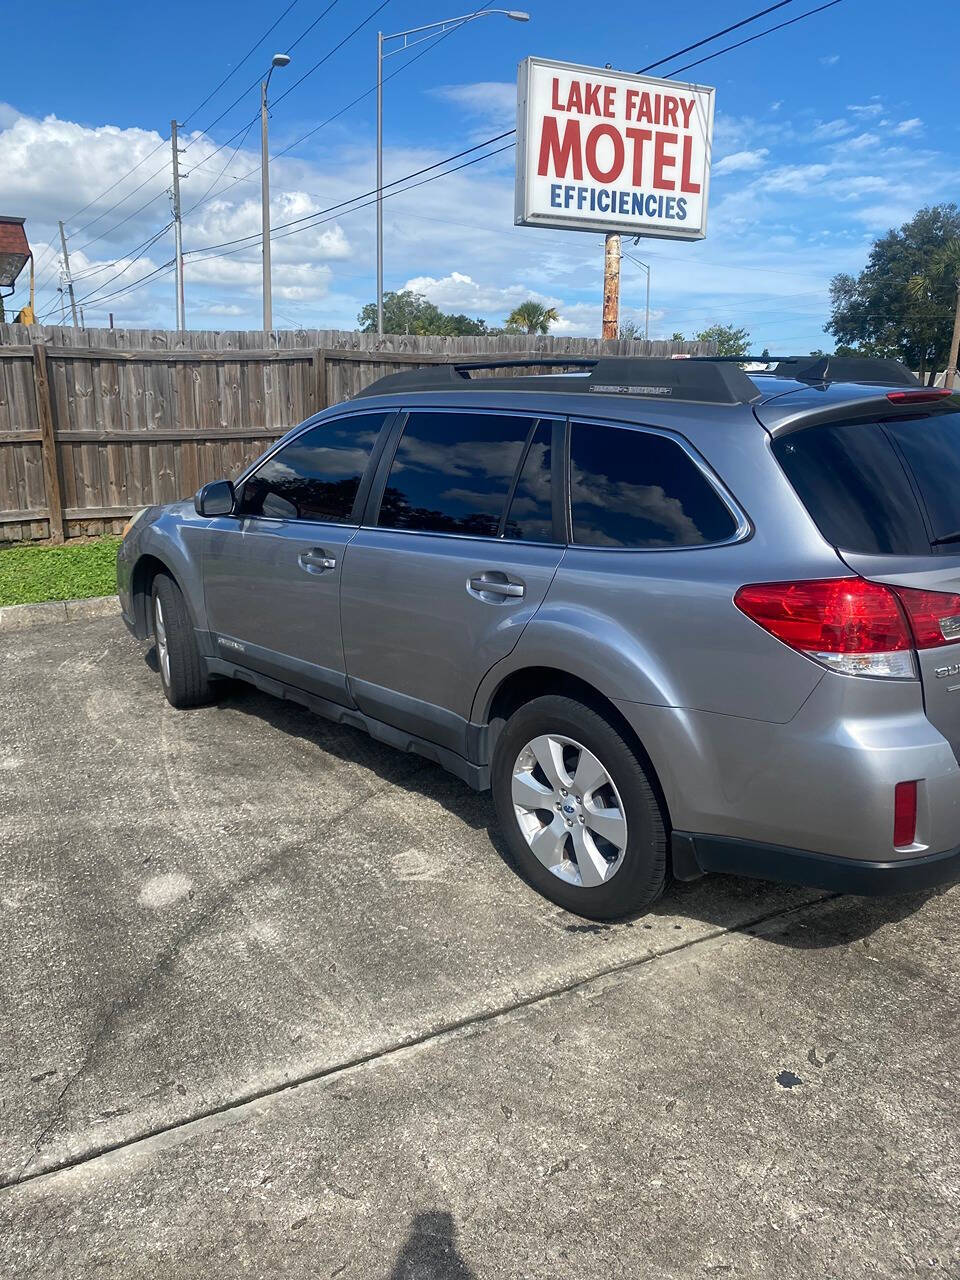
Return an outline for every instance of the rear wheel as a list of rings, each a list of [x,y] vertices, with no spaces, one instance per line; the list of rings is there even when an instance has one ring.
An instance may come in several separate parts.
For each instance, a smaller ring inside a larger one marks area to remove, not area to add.
[[[591,918],[609,919],[643,910],[659,897],[664,887],[666,870],[666,832],[658,800],[645,767],[617,726],[596,711],[569,697],[550,695],[533,700],[514,713],[499,736],[493,760],[492,787],[497,814],[511,854],[525,877],[547,897],[569,910]]]
[[[164,693],[171,705],[179,709],[194,707],[210,702],[213,698],[213,683],[207,675],[198,648],[193,628],[181,590],[174,580],[166,574],[158,574],[154,580],[152,592],[152,611],[157,663]]]

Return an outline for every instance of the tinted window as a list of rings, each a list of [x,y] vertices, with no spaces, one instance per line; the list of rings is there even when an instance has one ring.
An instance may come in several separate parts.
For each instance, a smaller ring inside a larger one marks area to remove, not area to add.
[[[849,424],[809,427],[774,442],[773,451],[807,509],[826,540],[841,549],[868,554],[929,554],[930,548],[920,509],[906,472],[888,436],[879,424]],[[952,483],[957,484],[955,462]]]
[[[725,540],[734,534],[737,522],[690,456],[674,441],[654,433],[623,428],[574,423],[571,433],[571,502],[575,543],[597,546],[644,548],[697,545]]]
[[[523,464],[511,504],[505,528],[505,537],[542,542],[553,541],[551,477],[551,447],[552,425],[550,421],[544,420],[537,424]]]
[[[901,422],[887,424],[886,428],[901,450],[914,477],[926,509],[933,537],[942,537],[960,530],[960,412]],[[954,542],[942,549],[949,554],[956,554],[957,546]]]
[[[309,521],[350,522],[355,498],[374,443],[387,414],[378,413],[358,415],[335,420],[313,428],[287,445],[266,462],[244,483],[239,514]]]
[[[408,417],[391,470],[380,508],[379,525],[387,527],[496,537],[512,481],[534,418],[463,412],[412,413]]]

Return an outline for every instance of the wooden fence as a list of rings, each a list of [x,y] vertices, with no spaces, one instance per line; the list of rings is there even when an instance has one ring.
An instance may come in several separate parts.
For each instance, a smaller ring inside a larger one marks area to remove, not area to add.
[[[139,330],[89,330],[0,324],[0,542],[118,532],[127,516],[142,506],[185,498],[208,480],[237,474],[281,434],[314,412],[352,396],[371,381],[397,369],[470,357],[635,354],[710,353],[703,344],[505,336],[451,339],[327,331],[185,333]]]

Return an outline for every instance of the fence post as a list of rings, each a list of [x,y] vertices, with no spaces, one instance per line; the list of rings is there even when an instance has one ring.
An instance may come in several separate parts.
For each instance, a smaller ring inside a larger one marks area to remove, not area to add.
[[[314,412],[319,412],[327,407],[327,363],[325,350],[319,349],[314,352],[313,359],[313,372],[315,403]]]
[[[41,433],[42,463],[49,515],[49,530],[51,539],[58,543],[64,541],[64,527],[59,462],[54,430],[47,361],[46,347],[40,343],[33,343],[32,348],[34,371],[34,385],[38,419]]]

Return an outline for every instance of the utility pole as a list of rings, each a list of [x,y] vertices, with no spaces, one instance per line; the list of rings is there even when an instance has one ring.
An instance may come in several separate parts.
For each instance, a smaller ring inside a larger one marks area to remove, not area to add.
[[[955,384],[958,371],[957,366],[960,353],[960,275],[957,279],[957,297],[952,336],[948,361],[944,382],[945,387],[952,390]]]
[[[605,237],[603,305],[602,318],[602,339],[616,339],[619,335],[619,303],[621,252],[621,239],[619,234],[609,232]]]
[[[65,276],[69,293],[74,329],[78,329],[78,318],[73,283],[71,274],[66,240],[63,221],[59,221],[59,225]]]
[[[177,331],[182,332],[185,328],[185,307],[183,265],[182,234],[178,134],[178,122],[173,118],[171,125],[173,190],[173,209],[175,232],[176,286],[176,315]]]

